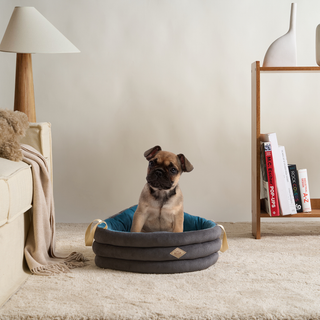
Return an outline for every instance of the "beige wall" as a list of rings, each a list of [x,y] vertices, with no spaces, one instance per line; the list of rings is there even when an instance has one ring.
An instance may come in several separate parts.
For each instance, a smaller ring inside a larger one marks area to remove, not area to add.
[[[219,221],[247,221],[251,220],[250,197],[250,89],[250,66],[254,60],[263,60],[268,45],[288,30],[291,1],[265,0],[213,0],[209,1],[171,0],[67,0],[0,0],[0,33],[1,39],[15,5],[29,5],[35,7],[82,51],[78,54],[46,54],[33,55],[33,63],[37,116],[37,121],[51,121],[53,133],[54,189],[57,222],[89,222],[95,218],[104,218],[136,203],[145,181],[147,163],[143,156],[144,151],[157,144],[170,151],[185,154],[195,168],[193,172],[182,175],[181,184],[185,199],[185,212]],[[277,118],[276,123],[263,123],[264,130],[279,132],[279,142],[289,146],[289,162],[298,162],[312,173],[311,197],[317,192],[318,164],[315,158],[293,151],[297,146],[302,150],[310,144],[320,150],[317,135],[319,124],[319,95],[320,75],[294,79],[268,75],[263,78],[269,89],[262,92],[267,113]],[[297,21],[298,65],[315,65],[315,29],[320,21],[320,1],[299,1],[298,2]],[[0,53],[0,88],[1,108],[13,108],[15,54]],[[314,123],[310,126],[299,126],[301,116],[306,109],[314,115],[305,119]],[[294,111],[295,118],[288,118],[288,110]],[[298,127],[292,136],[292,122]]]

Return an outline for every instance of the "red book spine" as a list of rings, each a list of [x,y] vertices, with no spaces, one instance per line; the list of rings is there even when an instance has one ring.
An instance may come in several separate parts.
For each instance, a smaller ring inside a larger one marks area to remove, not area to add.
[[[270,144],[270,148],[266,148],[265,151],[266,164],[268,181],[269,194],[270,202],[270,206],[271,216],[280,216],[280,212],[279,205],[277,189],[276,184],[276,177],[274,167],[272,153],[271,146]]]

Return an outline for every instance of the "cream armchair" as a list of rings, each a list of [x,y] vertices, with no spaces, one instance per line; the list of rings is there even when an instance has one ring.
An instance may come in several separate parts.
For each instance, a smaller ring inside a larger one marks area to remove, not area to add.
[[[0,157],[0,262],[0,307],[13,295],[30,274],[26,265],[24,258],[24,248],[32,211],[32,204],[33,184],[31,168],[29,165],[23,162],[15,162]],[[46,122],[44,123],[31,123],[27,132],[21,143],[30,145],[36,149],[47,159],[52,176],[52,153],[51,124]]]

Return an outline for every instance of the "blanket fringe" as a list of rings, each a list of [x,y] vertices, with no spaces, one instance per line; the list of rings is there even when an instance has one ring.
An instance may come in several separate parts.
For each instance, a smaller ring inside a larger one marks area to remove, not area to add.
[[[66,265],[71,269],[85,266],[86,264],[87,266],[86,261],[90,260],[86,258],[85,258],[83,254],[78,252],[73,252],[65,259],[64,264]]]
[[[32,274],[39,275],[47,276],[60,274],[63,273],[67,273],[71,271],[70,269],[86,266],[86,261],[88,261],[88,259],[84,257],[83,253],[73,252],[62,262],[38,267],[31,269]]]
[[[62,273],[66,273],[70,272],[70,270],[67,265],[62,262],[63,263],[60,263],[49,265],[37,267],[30,270],[33,273],[31,274],[47,276],[60,274]]]

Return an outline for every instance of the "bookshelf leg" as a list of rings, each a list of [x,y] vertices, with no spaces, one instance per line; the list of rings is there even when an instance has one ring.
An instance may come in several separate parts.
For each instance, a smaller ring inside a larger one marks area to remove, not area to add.
[[[260,224],[260,218],[257,219],[257,224],[256,226],[257,230],[255,236],[256,239],[261,239],[261,235]]]
[[[257,216],[257,214],[253,214],[252,217],[252,232],[253,236],[257,239],[261,239],[260,221],[260,217]]]
[[[252,233],[256,239],[261,239],[260,226],[260,63],[261,62],[257,61],[252,64],[251,69],[251,84],[252,88],[251,93],[251,105],[252,109],[251,113],[252,115],[251,122],[252,120],[251,143],[251,163],[252,173],[251,177],[252,189]]]

